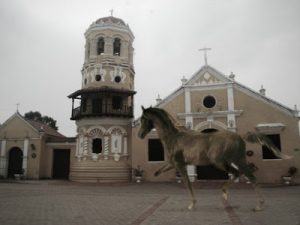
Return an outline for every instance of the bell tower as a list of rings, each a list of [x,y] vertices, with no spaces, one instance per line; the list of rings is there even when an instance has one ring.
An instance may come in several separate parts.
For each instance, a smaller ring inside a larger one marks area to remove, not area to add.
[[[134,102],[134,77],[133,54],[134,50],[132,46],[134,36],[128,25],[121,19],[112,16],[96,19],[85,32],[85,53],[84,62],[82,70],[82,81],[81,88],[68,96],[72,101],[72,109],[71,120],[76,120],[77,130],[77,145],[75,155],[77,159],[71,168],[70,179],[77,181],[106,182],[109,181],[128,181],[130,172],[128,159],[131,152],[131,124],[133,116]]]

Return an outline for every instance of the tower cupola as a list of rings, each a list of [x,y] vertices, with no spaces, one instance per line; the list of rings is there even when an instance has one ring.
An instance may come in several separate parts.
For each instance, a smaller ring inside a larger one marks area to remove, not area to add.
[[[111,16],[101,18],[92,23],[86,31],[85,36],[86,41],[85,48],[85,56],[82,71],[82,82],[81,89],[68,96],[73,99],[72,119],[76,120],[85,117],[113,116],[114,117],[133,117],[133,95],[135,94],[134,87],[134,77],[135,75],[133,63],[133,54],[134,50],[132,45],[134,36],[128,25],[121,19]],[[74,107],[74,100],[80,100],[79,107]]]

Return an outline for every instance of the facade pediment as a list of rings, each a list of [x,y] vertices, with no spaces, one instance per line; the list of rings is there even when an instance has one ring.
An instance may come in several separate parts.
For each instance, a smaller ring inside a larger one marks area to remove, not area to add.
[[[7,136],[5,137],[9,138],[23,138],[26,136],[39,136],[39,133],[37,129],[36,129],[29,123],[17,112],[11,116],[8,120],[4,122],[0,128],[0,133],[1,137]]]
[[[187,81],[186,85],[191,86],[201,86],[217,84],[222,84],[230,82],[233,82],[223,74],[215,69],[207,65],[205,66],[204,66],[193,75],[190,80]]]

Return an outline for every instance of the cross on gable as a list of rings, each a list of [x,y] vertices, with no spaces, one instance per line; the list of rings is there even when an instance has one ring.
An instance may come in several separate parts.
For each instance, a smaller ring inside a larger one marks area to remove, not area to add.
[[[211,50],[211,48],[207,48],[205,47],[197,50],[202,51],[204,51],[204,57],[205,65],[209,65],[207,63],[207,51]]]

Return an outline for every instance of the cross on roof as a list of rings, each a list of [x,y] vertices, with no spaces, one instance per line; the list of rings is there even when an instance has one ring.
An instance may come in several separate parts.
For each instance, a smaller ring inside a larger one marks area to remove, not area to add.
[[[204,55],[205,65],[209,65],[207,63],[207,51],[210,50],[211,50],[211,48],[207,48],[205,47],[198,50],[200,51],[204,51]]]
[[[20,103],[16,103],[17,108],[17,112],[19,112],[19,107]]]
[[[113,11],[115,10],[112,9],[110,11],[109,9],[110,12],[112,18],[113,16]]]

